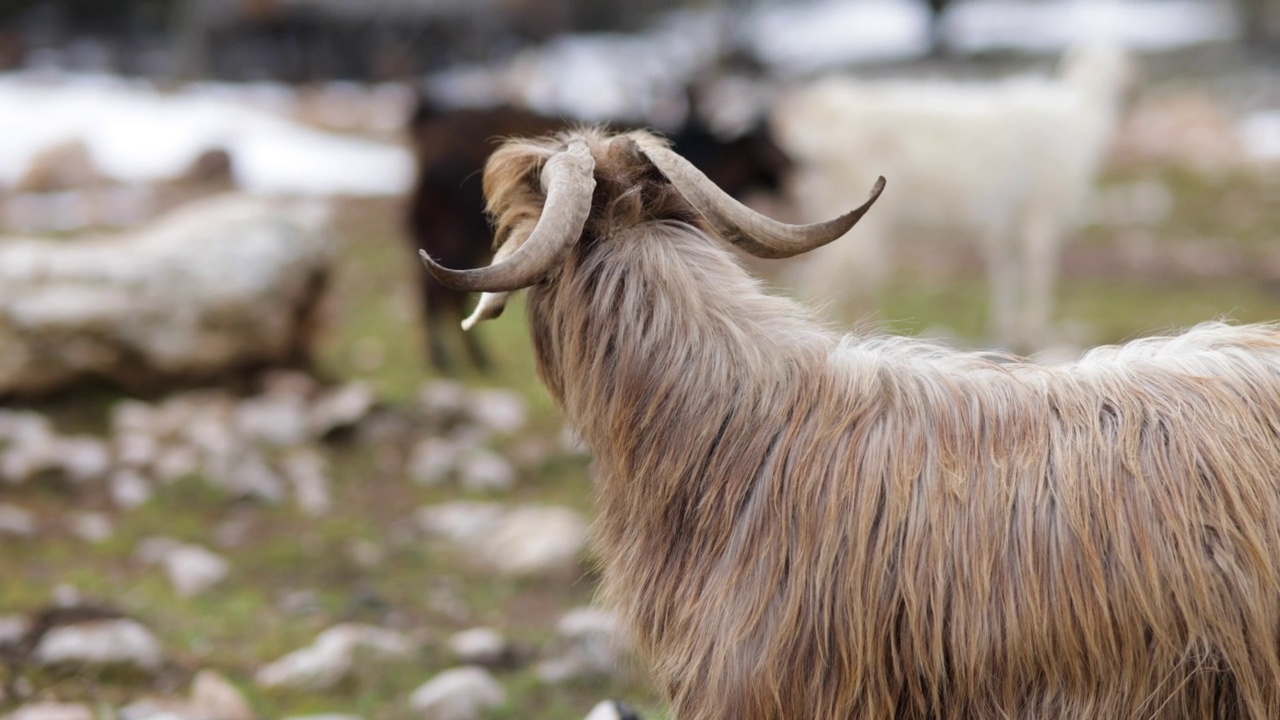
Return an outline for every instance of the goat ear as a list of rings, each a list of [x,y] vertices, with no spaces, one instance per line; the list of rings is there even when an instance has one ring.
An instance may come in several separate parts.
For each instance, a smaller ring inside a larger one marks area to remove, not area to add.
[[[479,322],[494,319],[500,316],[503,312],[510,294],[509,292],[483,292],[472,314],[462,321],[461,326],[464,331],[473,329]]]

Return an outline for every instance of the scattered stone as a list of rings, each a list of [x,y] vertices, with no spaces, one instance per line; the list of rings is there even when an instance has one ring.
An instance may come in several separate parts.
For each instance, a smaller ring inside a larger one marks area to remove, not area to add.
[[[410,697],[410,705],[426,720],[480,720],[487,712],[506,704],[506,691],[486,669],[473,666],[465,666],[444,671],[415,690]]]
[[[626,634],[614,613],[598,608],[586,607],[573,610],[563,616],[557,624],[557,630],[563,650],[558,656],[537,664],[536,673],[544,682],[559,683],[581,677],[614,677],[626,667],[624,659],[629,643]]]
[[[516,482],[516,473],[514,468],[505,458],[490,450],[479,448],[465,454],[458,466],[459,482],[465,490],[476,492],[491,491],[506,491],[512,489]]]
[[[20,641],[26,634],[30,626],[30,621],[25,615],[8,615],[0,617],[0,647],[10,646]]]
[[[134,469],[123,468],[112,473],[109,479],[109,491],[112,499],[116,506],[126,510],[132,509],[146,503],[151,499],[153,492],[150,482],[142,475]]]
[[[625,703],[615,700],[605,700],[597,704],[586,716],[585,720],[640,720],[638,713]]]
[[[501,505],[494,503],[483,503],[467,501],[456,501],[419,508],[416,515],[420,528],[428,534],[439,536],[461,545],[473,545],[494,531],[503,517],[504,511]]]
[[[110,422],[111,432],[117,435],[127,433],[151,434],[155,432],[155,423],[156,409],[151,405],[143,401],[134,399],[125,399],[117,402],[112,406],[110,414]]]
[[[419,406],[428,418],[438,423],[455,422],[465,416],[469,403],[469,394],[466,386],[459,382],[450,380],[435,380],[425,383],[419,390]]]
[[[23,705],[10,713],[0,717],[0,720],[96,720],[96,715],[92,707],[86,704],[74,703],[40,702]]]
[[[503,434],[514,434],[524,427],[526,420],[526,407],[522,398],[513,392],[488,389],[476,391],[471,394],[470,415],[481,426],[491,431]]]
[[[81,483],[102,478],[110,471],[112,462],[110,452],[106,443],[96,438],[85,436],[59,438],[56,442],[56,449],[61,467],[67,478],[76,483]]]
[[[235,413],[235,426],[241,435],[249,440],[279,446],[289,446],[301,444],[307,439],[308,432],[307,407],[305,398],[295,394],[273,393],[246,399],[237,406]]]
[[[512,660],[512,648],[502,634],[491,628],[485,627],[478,627],[453,634],[448,641],[448,646],[458,660],[466,665],[495,666],[504,664]]]
[[[284,480],[268,465],[262,453],[254,449],[247,449],[242,452],[237,461],[233,462],[227,470],[208,478],[217,486],[236,496],[261,500],[274,504],[282,502],[285,494]]]
[[[146,538],[139,542],[134,551],[135,558],[144,565],[153,565],[162,563],[167,555],[183,544],[177,540],[169,537],[157,536]]]
[[[113,442],[116,457],[119,464],[127,468],[142,469],[149,468],[155,461],[159,452],[159,443],[154,435],[145,432],[129,431],[116,435]]]
[[[539,574],[577,567],[587,539],[588,524],[580,514],[568,508],[553,506],[524,506],[512,510],[505,515],[496,529],[482,541],[481,552],[492,567],[501,572],[514,575]]]
[[[277,369],[264,373],[260,381],[262,391],[269,396],[290,395],[302,398],[311,398],[317,391],[319,386],[317,380],[310,374],[294,370],[281,370]]]
[[[293,489],[295,499],[300,509],[305,513],[312,516],[323,516],[331,510],[332,504],[329,478],[327,474],[328,461],[316,450],[304,447],[292,450],[282,460],[282,470]]]
[[[230,572],[230,566],[227,560],[213,552],[201,547],[192,545],[183,545],[173,549],[165,556],[163,563],[171,583],[179,596],[185,598],[194,597],[212,588],[225,579]]]
[[[56,585],[51,592],[53,606],[61,608],[76,608],[81,607],[85,604],[83,596],[79,589],[73,584],[64,582]]]
[[[177,594],[181,597],[192,597],[206,591],[225,579],[230,570],[229,563],[222,557],[200,546],[185,544],[168,537],[152,537],[141,541],[135,550],[135,555],[143,564],[163,566]]]
[[[46,472],[56,472],[59,468],[58,444],[56,436],[48,419],[34,412],[8,413],[0,432],[0,445],[4,445],[0,457],[0,480],[13,485],[23,484]]]
[[[0,394],[34,395],[52,392],[92,378],[147,390],[223,376],[230,370],[304,360],[314,346],[314,312],[325,295],[324,280],[336,247],[326,201],[287,200],[227,194],[187,204],[144,228],[74,243],[58,239],[8,239],[0,244],[0,340],[8,360],[0,368]]]
[[[189,698],[185,699],[169,698],[146,698],[133,702],[119,710],[119,720],[255,720],[256,715],[242,693],[224,677],[210,670],[201,670],[194,678]]]
[[[425,438],[416,443],[411,451],[408,463],[408,474],[415,483],[426,486],[435,486],[447,480],[457,467],[459,455],[459,449],[447,439],[433,436]]]
[[[99,544],[110,538],[114,533],[114,528],[110,516],[105,513],[90,511],[72,512],[68,519],[70,532],[75,536],[90,543]]]
[[[39,523],[35,513],[9,504],[0,504],[0,538],[10,537],[8,538],[28,539],[36,535],[39,528]]]
[[[357,381],[349,383],[322,394],[311,407],[308,418],[309,429],[313,437],[326,438],[335,433],[354,428],[370,414],[377,404],[377,396],[371,384]]]
[[[181,479],[199,474],[201,467],[201,459],[199,451],[193,445],[183,444],[170,444],[159,451],[155,458],[153,472],[157,480],[163,484],[169,485]]]
[[[190,703],[193,709],[197,711],[195,716],[211,720],[254,720],[257,716],[242,692],[226,678],[216,672],[206,669],[197,673],[192,684]]]
[[[163,658],[160,644],[152,632],[138,622],[128,619],[115,619],[86,622],[52,628],[45,634],[32,655],[33,661],[44,666],[65,664],[99,666],[124,665],[152,672],[161,665]]]
[[[576,568],[586,542],[588,525],[584,518],[574,510],[565,507],[529,505],[506,510],[497,504],[458,501],[419,508],[417,514],[418,526],[428,534],[445,538],[461,548],[471,551],[481,563],[501,573],[513,575],[539,574]]]
[[[323,690],[333,687],[349,674],[354,667],[357,651],[363,659],[374,661],[402,659],[413,653],[415,648],[411,641],[399,633],[367,625],[343,624],[331,628],[321,633],[312,644],[288,654],[260,669],[254,679],[263,688],[285,687],[309,690]]]

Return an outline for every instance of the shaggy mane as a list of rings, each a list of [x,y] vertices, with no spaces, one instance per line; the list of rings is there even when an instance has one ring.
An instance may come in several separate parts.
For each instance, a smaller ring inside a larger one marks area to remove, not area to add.
[[[838,718],[1155,718],[1280,718],[1280,327],[1210,323],[1177,335],[1095,350],[1076,364],[1045,366],[998,360],[913,339],[838,334],[822,329],[793,301],[769,295],[698,222],[698,216],[652,167],[597,131],[584,131],[596,160],[597,187],[588,228],[556,274],[530,290],[529,317],[540,376],[594,453],[600,474],[595,542],[602,561],[605,599],[620,610],[680,720]],[[492,157],[485,181],[501,239],[529,231],[542,210],[537,171],[566,140],[511,143]]]

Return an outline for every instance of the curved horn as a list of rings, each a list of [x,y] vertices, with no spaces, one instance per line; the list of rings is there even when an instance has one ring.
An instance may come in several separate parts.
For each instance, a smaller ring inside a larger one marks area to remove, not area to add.
[[[792,225],[779,222],[754,211],[739,202],[723,191],[687,160],[650,137],[637,134],[636,141],[646,156],[726,241],[731,242],[750,254],[763,258],[785,258],[807,252],[837,239],[850,230],[878,198],[886,183],[881,176],[872,188],[869,199],[857,208],[833,220],[806,225]]]
[[[531,286],[543,278],[559,257],[561,249],[580,235],[590,212],[594,185],[594,161],[584,140],[576,139],[569,143],[568,148],[547,160],[541,174],[541,183],[547,194],[542,214],[526,241],[508,257],[483,268],[471,270],[455,270],[442,267],[424,252],[419,254],[430,273],[445,286],[462,291],[508,292]]]

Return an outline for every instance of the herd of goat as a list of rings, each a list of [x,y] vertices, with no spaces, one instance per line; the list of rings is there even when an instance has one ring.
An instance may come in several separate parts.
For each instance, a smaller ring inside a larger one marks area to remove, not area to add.
[[[980,249],[988,275],[990,339],[1000,347],[1027,353],[1052,345],[1053,297],[1062,244],[1077,230],[1113,136],[1134,71],[1128,56],[1114,47],[1084,46],[1064,57],[1057,77],[1017,77],[995,82],[823,79],[779,94],[771,111],[728,138],[708,121],[691,89],[691,109],[682,125],[665,134],[677,150],[737,200],[759,191],[784,196],[801,218],[812,221],[836,212],[879,173],[894,179],[894,188],[858,235],[788,264],[777,278],[800,296],[828,307],[842,323],[872,315],[893,269],[893,250],[904,238],[926,234],[932,242],[963,240]],[[409,126],[419,171],[409,204],[408,226],[417,246],[453,267],[475,267],[489,259],[490,231],[479,180],[484,161],[504,137],[536,137],[573,127],[575,122],[510,105],[462,110],[443,107],[422,95]],[[469,297],[438,285],[424,270],[420,280],[429,358],[440,371],[454,367],[448,348]],[[472,364],[485,369],[490,362],[476,337],[462,340]],[[640,129],[615,123],[613,130]]]
[[[466,326],[500,315],[510,293],[527,288],[528,319],[539,376],[594,456],[598,471],[595,541],[605,598],[619,610],[674,716],[682,720],[815,718],[982,719],[1280,719],[1280,326],[1205,324],[1178,335],[1095,349],[1073,364],[1048,365],[876,333],[834,334],[799,303],[767,292],[735,253],[764,258],[816,257],[854,227],[888,233],[910,213],[969,212],[969,228],[993,246],[1028,233],[1062,236],[1076,204],[1096,156],[1080,157],[1060,186],[1041,176],[1098,139],[1060,135],[1066,125],[1030,126],[1044,105],[999,129],[1026,165],[1003,178],[991,164],[936,169],[960,176],[948,187],[886,141],[850,176],[883,172],[865,185],[871,197],[852,211],[844,185],[842,215],[786,225],[744,206],[714,177],[716,159],[700,169],[680,145],[641,130],[559,127],[496,130],[537,139],[510,139],[491,153],[480,179],[498,250],[487,267],[430,246],[422,254],[427,274],[444,289],[482,295]],[[841,128],[816,122],[809,139],[838,162],[848,147],[826,144]],[[981,193],[1014,193],[1020,204],[1001,214],[984,216]],[[876,115],[886,132],[915,133],[919,124],[887,125],[888,96]],[[832,86],[834,108],[856,89]],[[852,255],[823,260],[849,270]],[[959,129],[946,142],[978,142]]]

